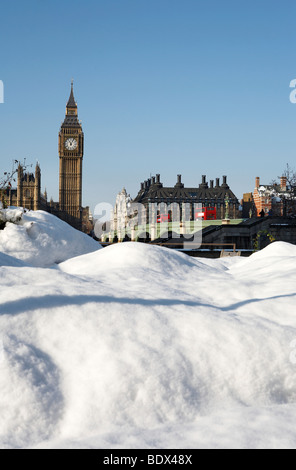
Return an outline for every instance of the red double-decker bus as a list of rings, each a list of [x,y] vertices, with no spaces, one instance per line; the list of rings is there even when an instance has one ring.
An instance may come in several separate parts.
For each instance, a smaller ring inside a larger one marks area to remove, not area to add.
[[[216,220],[216,207],[202,207],[202,208],[197,210],[195,213],[195,220]]]
[[[171,220],[171,218],[170,214],[161,214],[157,215],[157,223],[168,222],[172,221]]]

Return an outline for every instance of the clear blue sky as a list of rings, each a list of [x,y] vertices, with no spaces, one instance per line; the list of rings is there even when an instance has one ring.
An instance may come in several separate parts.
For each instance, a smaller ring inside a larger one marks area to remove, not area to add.
[[[296,77],[296,1],[234,0],[87,0],[9,1],[3,0],[1,4],[0,57],[0,78],[5,84],[5,102],[0,105],[1,138],[0,142],[1,172],[10,168],[12,159],[40,161],[42,173],[42,191],[46,185],[48,195],[58,201],[58,134],[70,90],[70,81],[74,77],[74,91],[85,136],[83,203],[93,208],[99,202],[114,202],[117,193],[123,186],[135,197],[141,181],[159,172],[164,185],[174,185],[180,172],[186,186],[198,186],[204,173],[210,180],[226,174],[231,187],[240,199],[244,192],[253,191],[255,175],[267,183],[281,173],[287,163],[296,167],[296,105],[289,102],[289,82]]]

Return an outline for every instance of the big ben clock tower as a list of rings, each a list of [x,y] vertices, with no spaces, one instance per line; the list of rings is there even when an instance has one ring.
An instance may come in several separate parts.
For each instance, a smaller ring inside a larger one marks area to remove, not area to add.
[[[82,166],[84,143],[84,136],[81,124],[78,119],[77,104],[74,99],[73,86],[72,80],[70,96],[66,106],[66,113],[64,121],[61,126],[59,134],[59,210],[61,218],[77,229],[81,230],[82,224]]]

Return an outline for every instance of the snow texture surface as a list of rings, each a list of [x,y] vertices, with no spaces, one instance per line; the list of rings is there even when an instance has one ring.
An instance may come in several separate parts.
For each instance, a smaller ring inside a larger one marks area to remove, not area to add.
[[[27,226],[8,226],[0,236],[0,333],[0,448],[296,448],[296,246],[276,241],[250,258],[198,259],[165,248],[136,243],[123,243],[100,249],[99,244],[86,243],[80,233],[61,225],[61,221],[43,213],[32,213],[24,223],[35,222],[34,237]]]
[[[7,209],[0,211],[8,221],[4,230],[0,232],[0,252],[10,255],[25,262],[34,266],[38,266],[47,267],[73,257],[97,250],[99,247],[98,243],[88,236],[74,229],[64,222],[53,215],[43,211],[25,211],[22,209]],[[21,217],[21,221],[17,225],[13,222]]]

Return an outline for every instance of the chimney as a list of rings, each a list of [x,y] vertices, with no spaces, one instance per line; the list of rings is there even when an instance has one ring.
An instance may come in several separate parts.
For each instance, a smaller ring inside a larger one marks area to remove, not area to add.
[[[156,179],[154,175],[152,178],[152,182],[153,186],[155,183],[155,179]]]
[[[216,188],[219,188],[220,186],[220,178],[216,178]]]
[[[230,188],[229,187],[227,183],[227,177],[225,174],[223,177],[223,182],[222,187],[226,189]]]
[[[281,189],[282,191],[286,191],[287,189],[287,177],[283,176],[280,179],[280,183]]]
[[[257,188],[258,189],[260,185],[260,177],[256,177],[255,182],[255,188]]]
[[[144,183],[142,181],[141,186],[141,190],[144,190]]]
[[[160,183],[160,174],[156,174],[156,183]]]
[[[175,186],[175,188],[183,188],[184,186],[184,185],[181,181],[181,175],[179,175],[181,174],[177,175],[177,182]]]
[[[213,189],[214,185],[214,180],[210,180],[210,188]]]
[[[206,175],[202,175],[202,182],[199,186],[199,188],[203,189],[207,189],[208,188],[208,184],[206,180]]]

